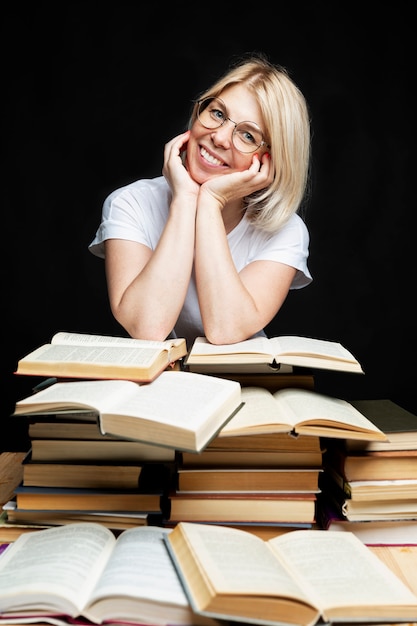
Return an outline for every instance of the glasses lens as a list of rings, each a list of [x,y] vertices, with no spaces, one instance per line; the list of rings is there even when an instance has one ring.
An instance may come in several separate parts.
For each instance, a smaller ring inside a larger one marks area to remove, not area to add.
[[[263,134],[259,126],[253,122],[243,122],[236,124],[228,117],[228,113],[224,102],[218,98],[207,98],[199,102],[197,113],[198,120],[206,129],[216,129],[221,127],[226,121],[230,120],[235,126],[232,136],[234,147],[239,151],[243,153],[251,153],[255,151],[264,144]]]
[[[223,102],[216,98],[206,98],[199,103],[198,111],[197,115],[200,122],[205,128],[212,129],[220,127],[227,119],[227,114],[225,106]]]
[[[263,143],[263,135],[260,128],[252,122],[243,122],[236,125],[233,134],[233,143],[236,149],[244,153],[251,153],[258,149]]]

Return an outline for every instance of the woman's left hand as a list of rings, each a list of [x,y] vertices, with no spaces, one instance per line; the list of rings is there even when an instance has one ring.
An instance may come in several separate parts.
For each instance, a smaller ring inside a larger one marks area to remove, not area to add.
[[[223,208],[230,201],[245,197],[255,192],[267,187],[272,183],[274,176],[274,168],[269,153],[264,153],[260,160],[258,154],[254,155],[250,166],[248,169],[227,174],[223,174],[212,178],[207,181],[201,186],[201,190],[211,194]]]

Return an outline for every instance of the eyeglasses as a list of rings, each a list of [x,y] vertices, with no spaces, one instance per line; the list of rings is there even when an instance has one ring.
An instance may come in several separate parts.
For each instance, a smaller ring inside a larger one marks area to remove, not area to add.
[[[219,98],[208,97],[198,102],[197,117],[202,126],[208,129],[215,129],[219,128],[229,121],[235,126],[232,135],[232,141],[235,148],[242,153],[253,153],[262,146],[267,145],[260,128],[256,123],[247,121],[236,123],[229,117],[225,103]]]

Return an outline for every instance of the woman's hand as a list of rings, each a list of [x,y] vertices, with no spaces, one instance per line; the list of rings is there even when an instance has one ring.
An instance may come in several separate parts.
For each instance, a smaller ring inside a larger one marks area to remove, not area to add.
[[[269,153],[264,153],[260,160],[258,154],[254,154],[250,167],[246,170],[238,171],[228,174],[224,174],[214,177],[207,181],[201,186],[201,190],[212,195],[222,208],[229,202],[234,200],[243,198],[255,192],[267,187],[272,183],[274,176],[274,168]]]
[[[188,140],[190,135],[190,130],[175,137],[166,144],[164,150],[164,162],[162,172],[172,191],[173,195],[177,194],[179,191],[197,196],[199,192],[200,187],[190,176],[183,163],[182,155],[186,149]]]

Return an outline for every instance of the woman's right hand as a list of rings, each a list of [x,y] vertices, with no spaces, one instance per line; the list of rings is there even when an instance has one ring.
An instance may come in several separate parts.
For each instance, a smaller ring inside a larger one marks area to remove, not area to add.
[[[184,193],[193,195],[197,197],[200,189],[200,185],[193,180],[184,166],[182,156],[187,147],[190,131],[187,131],[175,137],[166,144],[164,150],[164,162],[162,172],[170,187],[174,196],[179,193],[184,194]]]

